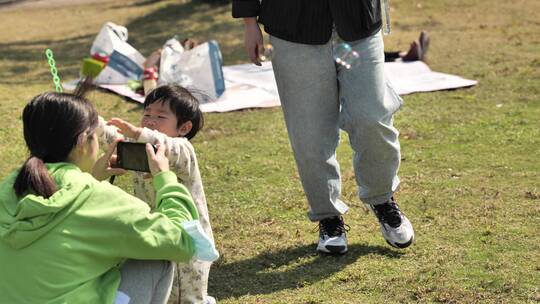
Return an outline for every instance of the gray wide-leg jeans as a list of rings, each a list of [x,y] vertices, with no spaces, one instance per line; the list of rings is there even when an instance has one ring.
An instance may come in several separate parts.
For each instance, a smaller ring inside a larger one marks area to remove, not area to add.
[[[400,147],[398,139],[398,132],[393,126],[393,115],[400,107],[403,101],[384,78],[384,47],[381,33],[349,43],[360,55],[358,65],[349,70],[336,65],[333,58],[331,41],[324,45],[308,45],[289,42],[272,36],[270,40],[274,48],[272,63],[291,145],[293,150],[302,184],[310,207],[308,214],[310,220],[315,221],[343,214],[348,210],[347,205],[340,200],[341,184],[339,165],[336,159],[336,149],[338,145],[340,128],[348,133],[354,156],[354,167],[359,196],[364,203],[375,205],[386,202],[397,188],[399,184],[397,173],[400,163]]]

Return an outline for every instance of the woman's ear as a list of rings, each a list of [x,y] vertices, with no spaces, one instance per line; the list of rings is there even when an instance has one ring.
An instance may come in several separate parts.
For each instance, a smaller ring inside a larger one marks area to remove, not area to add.
[[[188,121],[184,123],[178,128],[178,135],[183,137],[184,136],[188,134],[191,131],[193,126],[192,121]]]
[[[78,139],[76,144],[72,149],[68,156],[68,161],[72,162],[73,163],[78,163],[88,148],[86,146],[88,143],[87,136],[85,135],[80,135],[79,139]]]
[[[90,135],[85,132],[85,133],[82,134],[81,137],[78,142],[76,148],[79,148],[82,154],[83,153],[87,153],[89,149],[90,150],[92,135]]]

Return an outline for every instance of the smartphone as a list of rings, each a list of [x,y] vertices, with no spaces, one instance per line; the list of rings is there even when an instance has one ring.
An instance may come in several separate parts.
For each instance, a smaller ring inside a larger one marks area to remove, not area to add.
[[[142,143],[124,142],[122,141],[117,143],[117,167],[129,170],[144,172],[150,172],[146,150],[146,144]],[[153,145],[154,151],[157,152],[157,148]]]

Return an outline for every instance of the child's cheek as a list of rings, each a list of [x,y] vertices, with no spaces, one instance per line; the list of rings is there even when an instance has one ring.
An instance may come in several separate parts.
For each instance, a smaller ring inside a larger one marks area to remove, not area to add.
[[[141,127],[147,128],[152,130],[156,129],[156,125],[158,124],[154,123],[150,123],[149,120],[145,119],[144,118],[141,122]]]

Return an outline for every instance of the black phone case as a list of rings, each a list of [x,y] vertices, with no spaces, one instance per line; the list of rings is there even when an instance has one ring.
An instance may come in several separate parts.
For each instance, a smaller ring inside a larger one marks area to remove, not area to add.
[[[145,143],[119,142],[117,145],[117,166],[121,168],[134,171],[145,172],[151,172],[148,164],[148,160],[146,152]],[[153,146],[155,151],[157,151],[157,147]]]

